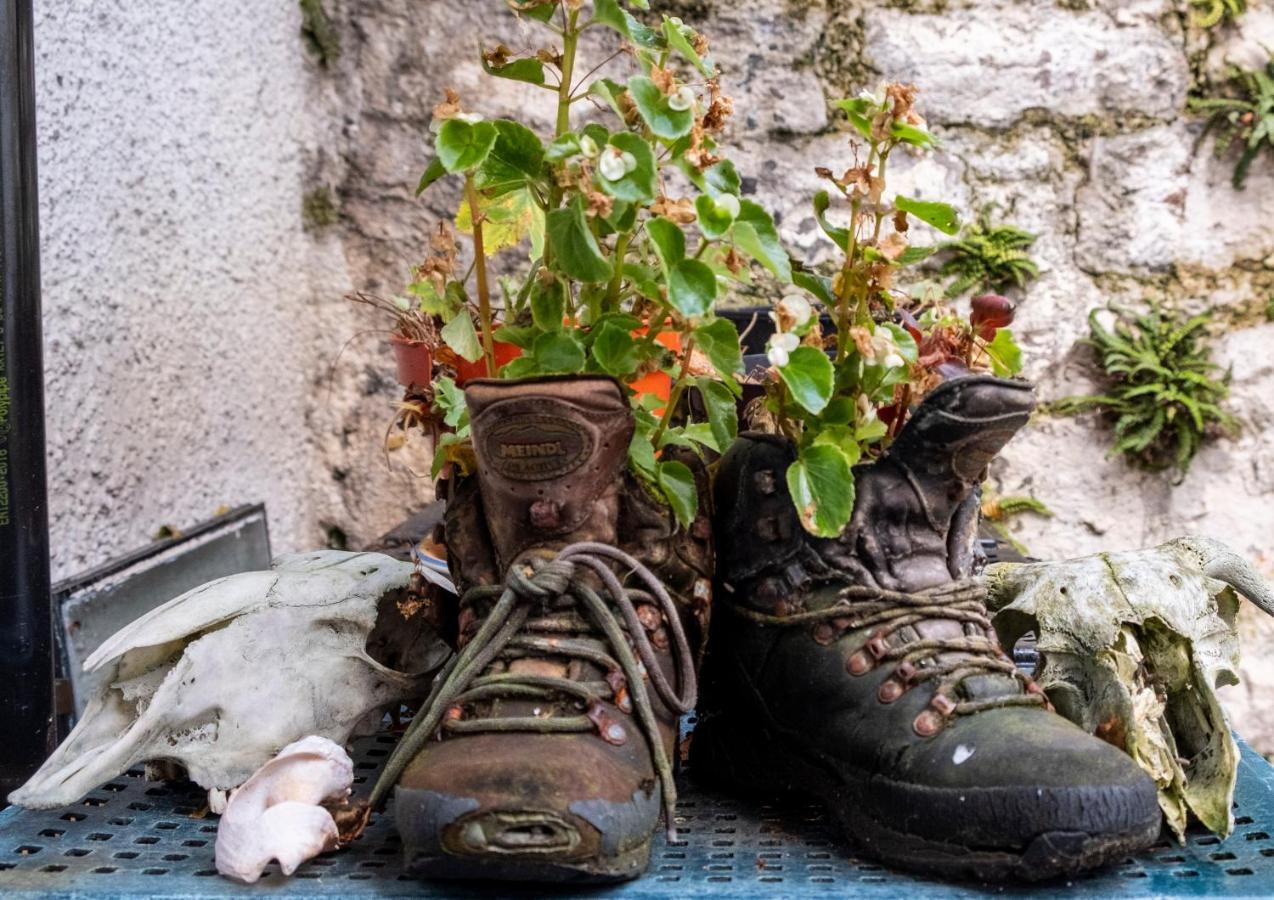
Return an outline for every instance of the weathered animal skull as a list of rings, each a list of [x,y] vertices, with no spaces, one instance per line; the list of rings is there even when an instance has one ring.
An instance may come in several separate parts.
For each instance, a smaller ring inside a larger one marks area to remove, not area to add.
[[[1239,643],[1235,626],[1240,594],[1274,615],[1274,595],[1252,565],[1215,540],[1187,536],[1147,550],[1103,554],[1059,562],[991,565],[986,572],[993,621],[1003,645],[1011,648],[1025,632],[1035,631],[1040,659],[1035,676],[1060,714],[1125,750],[1158,782],[1160,803],[1169,824],[1180,838],[1190,812],[1214,832],[1227,836],[1234,826],[1231,809],[1239,754],[1214,689],[1238,682]]]
[[[141,762],[177,763],[197,783],[208,790],[213,812],[221,812],[226,790],[239,786],[283,747],[312,734],[343,744],[354,733],[374,731],[385,709],[427,692],[430,674],[450,653],[426,620],[404,601],[414,567],[381,554],[321,551],[277,558],[271,571],[238,574],[210,582],[160,606],[114,634],[84,662],[87,671],[109,668],[110,675],[64,742],[26,784],[8,796],[11,803],[30,808],[50,808],[75,802],[92,789]]]

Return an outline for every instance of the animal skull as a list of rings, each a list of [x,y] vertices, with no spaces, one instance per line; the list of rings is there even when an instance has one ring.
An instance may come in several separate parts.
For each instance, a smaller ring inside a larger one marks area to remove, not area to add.
[[[209,790],[210,806],[219,813],[227,791],[240,785],[285,746],[309,734],[344,743],[353,734],[374,731],[385,709],[428,691],[429,675],[450,653],[422,614],[405,601],[414,566],[381,554],[321,551],[277,558],[271,571],[238,574],[207,583],[151,611],[113,635],[84,662],[87,671],[109,668],[110,673],[65,741],[26,784],[8,796],[11,803],[30,808],[51,808],[75,802],[91,790],[140,762],[180,764],[197,784]]]
[[[1179,838],[1183,835],[1188,811],[1214,832],[1227,836],[1233,828],[1232,803],[1239,754],[1214,688],[1238,682],[1239,643],[1235,626],[1240,594],[1274,616],[1274,595],[1252,565],[1217,541],[1187,536],[1147,550],[1097,555],[1059,562],[993,565],[987,568],[988,602],[1001,643],[1010,648],[1029,630],[1037,635],[1039,657],[1036,678],[1060,714],[1125,750],[1156,780],[1164,816]]]

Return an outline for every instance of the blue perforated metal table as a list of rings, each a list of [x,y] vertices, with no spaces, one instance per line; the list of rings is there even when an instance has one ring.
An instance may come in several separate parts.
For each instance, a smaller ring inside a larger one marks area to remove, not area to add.
[[[0,898],[98,898],[387,897],[512,897],[520,893],[506,884],[422,883],[399,873],[400,847],[389,816],[378,816],[353,846],[305,863],[291,879],[283,877],[274,864],[254,887],[235,884],[217,876],[213,864],[216,817],[200,817],[205,795],[195,785],[148,782],[139,768],[101,787],[75,807],[43,812],[8,809],[0,814]],[[818,806],[747,805],[725,796],[701,791],[687,778],[678,808],[678,842],[658,841],[647,876],[625,885],[566,894],[620,897],[953,897],[995,894],[1015,896],[1033,892],[1028,887],[990,888],[907,876],[852,857]],[[1274,768],[1244,745],[1236,799],[1237,831],[1225,842],[1205,832],[1191,834],[1185,846],[1166,842],[1091,877],[1035,886],[1034,891],[1045,896],[1274,896]],[[384,734],[355,742],[357,778],[364,791],[397,738]]]

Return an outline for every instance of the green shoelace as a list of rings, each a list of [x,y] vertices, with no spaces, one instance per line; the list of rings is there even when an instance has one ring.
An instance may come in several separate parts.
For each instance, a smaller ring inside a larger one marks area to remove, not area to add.
[[[475,587],[461,598],[462,608],[497,598],[474,635],[439,673],[427,698],[389,759],[371,794],[371,808],[379,810],[411,760],[439,730],[460,734],[488,732],[577,733],[595,731],[614,744],[627,739],[622,724],[608,718],[602,704],[608,700],[624,711],[630,708],[647,744],[660,781],[668,833],[674,837],[675,783],[646,679],[665,706],[678,715],[692,710],[698,693],[693,656],[674,600],[655,575],[631,555],[607,544],[583,542],[567,546],[551,559],[533,559],[510,567],[503,585]],[[548,655],[589,662],[607,673],[606,680],[594,681],[505,672],[483,674],[494,662]],[[564,701],[584,709],[578,715],[461,718],[447,713],[471,703],[502,699]],[[674,651],[675,687],[665,676],[637,612],[637,602],[654,603],[662,610]],[[613,569],[615,564],[640,586],[627,588]],[[600,593],[590,585],[594,578],[602,585]],[[562,637],[581,632],[584,637]]]

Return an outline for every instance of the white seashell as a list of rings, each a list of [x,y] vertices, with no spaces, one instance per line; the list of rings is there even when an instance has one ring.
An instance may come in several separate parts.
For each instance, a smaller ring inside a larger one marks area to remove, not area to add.
[[[319,804],[326,800],[340,800],[349,795],[353,780],[353,762],[341,747],[326,738],[310,736],[288,745],[231,794],[219,824],[215,848],[215,865],[221,875],[247,883],[255,883],[271,860],[278,859],[282,873],[290,876],[302,862],[337,846],[339,830],[332,815]]]

